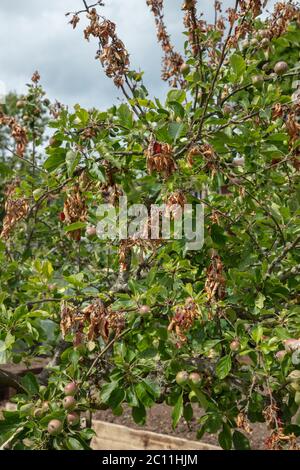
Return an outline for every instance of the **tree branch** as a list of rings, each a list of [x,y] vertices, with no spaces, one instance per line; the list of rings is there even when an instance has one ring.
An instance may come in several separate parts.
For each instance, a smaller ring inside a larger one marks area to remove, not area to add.
[[[55,367],[60,364],[60,357],[63,352],[70,346],[70,343],[67,343],[65,340],[61,339],[58,343],[55,349],[53,357],[50,361],[47,366],[38,376],[38,378],[39,382],[46,385],[48,381],[51,372],[51,368]]]
[[[300,241],[300,235],[298,235],[293,242],[288,243],[282,251],[280,255],[275,258],[270,265],[268,270],[267,275],[270,275],[278,264],[282,261],[291,250],[296,247],[296,246]]]
[[[14,389],[18,392],[24,392],[25,390],[23,386],[21,384],[20,379],[17,375],[7,371],[0,369],[0,387],[10,387]]]

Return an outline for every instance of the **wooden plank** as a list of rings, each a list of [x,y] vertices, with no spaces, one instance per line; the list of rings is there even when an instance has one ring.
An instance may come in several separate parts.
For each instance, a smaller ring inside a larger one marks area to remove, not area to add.
[[[96,434],[92,441],[92,448],[95,450],[221,450],[219,447],[195,441],[191,441],[184,439],[168,435],[160,434],[148,431],[131,429],[125,426],[118,425],[101,421],[93,421],[93,429],[95,430]]]
[[[40,358],[36,358],[31,364],[18,363],[20,364],[1,364],[0,368],[5,371],[10,372],[17,375],[24,375],[29,372],[36,373],[40,373],[45,367],[49,361],[49,359]]]
[[[0,367],[3,371],[9,372],[19,376],[22,376],[31,371],[34,374],[39,374],[46,366],[50,359],[41,358],[37,358],[30,364],[26,364],[22,363],[16,364],[2,364]],[[8,401],[11,397],[15,395],[16,391],[12,388],[3,386],[0,386],[0,401]]]

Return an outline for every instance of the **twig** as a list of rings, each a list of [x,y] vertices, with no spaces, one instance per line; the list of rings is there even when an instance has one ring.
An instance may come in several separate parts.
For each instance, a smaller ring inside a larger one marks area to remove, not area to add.
[[[93,368],[95,367],[98,362],[108,350],[112,347],[115,342],[127,334],[130,330],[131,329],[126,329],[128,330],[125,330],[121,333],[113,338],[100,352],[96,357],[89,369],[84,376],[84,380],[88,378],[92,372]]]
[[[11,387],[15,389],[16,391],[21,392],[27,392],[25,388],[22,385],[18,376],[10,372],[0,369],[0,385],[2,386]]]
[[[280,255],[275,258],[270,265],[267,272],[267,275],[270,275],[273,271],[275,269],[276,265],[280,263],[292,249],[296,247],[296,246],[300,241],[300,235],[298,235],[293,242],[288,243],[282,251]]]
[[[300,264],[296,265],[291,268],[287,269],[280,275],[279,276],[280,281],[282,282],[286,281],[289,277],[294,276],[296,276],[300,274]]]
[[[40,167],[36,165],[31,161],[23,157],[22,158],[16,154],[13,150],[6,146],[3,147],[8,151],[19,160],[19,161],[24,162],[31,166],[34,169],[41,172],[46,173],[47,173],[47,171]]]
[[[49,376],[51,372],[50,369],[56,366],[60,363],[60,359],[61,355],[70,345],[70,343],[68,343],[63,339],[61,339],[58,343],[55,349],[53,357],[50,361],[45,369],[37,376],[40,383],[45,384],[47,384]]]
[[[228,43],[229,43],[235,22],[236,21],[232,21],[229,30],[227,37],[222,49],[221,54],[220,60],[215,74],[212,83],[210,91],[208,95],[205,103],[202,117],[200,121],[199,128],[197,134],[197,136],[195,140],[198,140],[202,133],[203,126],[206,118],[206,114],[209,104],[211,98],[212,98],[217,80],[224,61],[226,57]],[[239,0],[236,0],[235,6],[234,9],[234,14],[236,13],[238,8],[239,2]]]
[[[5,449],[10,442],[12,442],[15,437],[22,431],[23,431],[24,427],[23,425],[22,427],[20,427],[12,434],[8,440],[7,440],[1,445],[0,450],[5,450]]]

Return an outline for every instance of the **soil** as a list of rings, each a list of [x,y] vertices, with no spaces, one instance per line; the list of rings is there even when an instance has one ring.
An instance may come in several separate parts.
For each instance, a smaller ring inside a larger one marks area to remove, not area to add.
[[[135,429],[146,430],[159,433],[171,435],[190,440],[197,440],[196,433],[199,426],[197,422],[203,413],[195,407],[193,419],[187,424],[184,419],[181,419],[176,429],[173,429],[171,423],[171,416],[172,408],[166,405],[163,404],[154,406],[148,411],[146,424],[144,426],[140,426],[135,423],[131,415],[131,408],[123,406],[123,414],[120,416],[115,416],[111,410],[99,411],[94,415],[94,419],[97,419],[108,422],[123,425]],[[249,439],[253,450],[264,449],[264,442],[269,433],[264,424],[255,424],[251,426],[252,428],[252,434],[247,436]],[[219,445],[216,435],[206,434],[202,437],[202,442],[214,445]]]

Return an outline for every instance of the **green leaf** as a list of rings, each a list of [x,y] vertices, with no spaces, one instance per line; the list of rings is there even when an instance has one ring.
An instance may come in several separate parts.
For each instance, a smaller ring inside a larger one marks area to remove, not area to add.
[[[185,405],[183,411],[183,415],[184,419],[188,422],[192,420],[193,416],[193,409],[190,403],[189,403]]]
[[[44,192],[43,188],[37,188],[39,189],[35,189],[33,192],[33,196],[35,201],[37,201]]]
[[[249,450],[251,449],[249,441],[245,435],[238,431],[235,431],[233,435],[233,443],[235,450]]]
[[[246,64],[242,56],[241,56],[237,54],[233,54],[230,59],[230,63],[234,73],[237,77],[239,77],[243,74],[246,69]]]
[[[133,116],[131,111],[127,104],[121,104],[117,112],[121,125],[129,129],[131,129],[133,126],[134,121],[133,120]]]
[[[71,150],[69,150],[66,155],[66,162],[68,174],[69,178],[70,177],[72,176],[75,169],[80,160],[80,154]]]
[[[193,391],[194,391],[196,395],[201,407],[205,410],[208,409],[209,405],[209,403],[204,393],[197,388],[199,387],[193,387]]]
[[[200,418],[200,423],[204,422],[205,432],[207,432],[213,434],[217,433],[222,426],[222,418],[220,414],[218,413],[213,412],[207,414]]]
[[[221,246],[226,244],[227,237],[226,236],[222,227],[216,224],[212,224],[211,229],[211,237],[214,243]]]
[[[150,407],[154,404],[154,400],[153,399],[149,394],[143,382],[141,382],[135,386],[135,392],[140,402],[146,407]]]
[[[100,394],[101,401],[104,403],[107,403],[113,391],[119,387],[119,383],[117,381],[113,381],[113,382],[108,383],[103,386],[101,391]]]
[[[145,388],[150,395],[155,399],[159,398],[161,393],[160,388],[156,383],[152,382],[148,379],[144,379],[143,382]]]
[[[185,125],[182,123],[172,122],[174,123],[170,123],[168,127],[168,133],[171,138],[174,142],[175,143],[182,135],[185,129]]]
[[[66,440],[66,445],[69,450],[84,450],[85,448],[81,443],[80,441],[73,437],[68,437]]]
[[[231,369],[232,365],[232,363],[230,355],[228,355],[221,358],[216,367],[216,373],[219,379],[223,380],[229,373]]]
[[[113,409],[118,407],[123,401],[125,397],[125,393],[124,389],[120,388],[116,388],[118,389],[114,389],[111,393],[108,402],[109,406]]]
[[[53,153],[48,157],[44,163],[43,167],[50,172],[54,171],[56,169],[60,166],[65,163],[66,151],[67,150],[60,148],[56,148],[58,149],[54,149],[54,153]]]
[[[183,398],[182,393],[178,398],[178,399],[173,409],[172,414],[172,425],[175,429],[179,421],[183,414]]]
[[[64,231],[67,232],[75,231],[76,230],[85,228],[87,224],[83,222],[76,222],[74,223],[69,225],[65,227],[64,226]]]
[[[29,395],[35,395],[39,393],[39,385],[37,379],[35,375],[29,372],[25,376],[21,378],[21,382],[22,386],[24,386]]]
[[[94,178],[98,180],[102,183],[104,183],[106,182],[105,171],[103,167],[98,163],[95,163],[95,161],[89,171],[90,175]]]
[[[133,407],[137,407],[139,406],[139,402],[135,392],[132,386],[131,388],[127,389],[126,394],[126,400],[129,406]]]
[[[16,435],[21,432],[23,429],[23,427],[19,425],[21,424],[20,423],[14,424],[8,424],[4,421],[0,421],[0,445],[7,443],[12,436]]]
[[[15,342],[15,336],[14,336],[9,332],[8,332],[5,338],[5,341],[3,342],[1,342],[0,348],[0,352],[3,352],[10,349],[11,347]]]
[[[133,407],[132,410],[132,416],[136,424],[140,425],[144,425],[146,420],[146,410],[144,406],[142,405],[138,406],[140,407]]]
[[[167,97],[167,103],[174,102],[182,103],[186,98],[186,92],[183,90],[175,90],[175,89],[169,91]]]
[[[82,287],[84,284],[84,273],[82,272],[78,273],[70,276],[67,276],[65,279],[70,283],[76,287]]]
[[[251,335],[253,339],[257,344],[261,341],[264,331],[262,326],[260,325],[258,325],[253,331],[252,329]]]
[[[255,306],[259,309],[262,309],[264,306],[264,302],[266,298],[262,293],[259,293],[259,294],[255,302]]]
[[[169,107],[175,112],[175,116],[180,118],[183,119],[185,115],[185,110],[183,106],[180,103],[176,102],[169,102]]]
[[[230,450],[232,447],[232,441],[231,430],[228,424],[224,423],[223,426],[223,430],[219,433],[218,440],[221,447],[225,450]]]
[[[80,431],[80,437],[85,440],[85,441],[90,440],[95,436],[96,436],[96,434],[94,430],[89,428],[85,428],[81,430]]]

